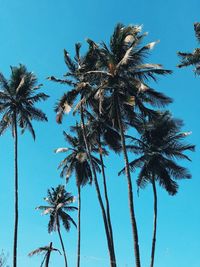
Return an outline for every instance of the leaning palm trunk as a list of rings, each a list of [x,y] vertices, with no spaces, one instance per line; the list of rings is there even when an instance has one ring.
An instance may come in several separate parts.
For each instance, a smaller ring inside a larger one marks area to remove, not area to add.
[[[77,247],[77,267],[80,267],[80,250],[81,234],[81,192],[80,185],[78,185],[78,223],[77,230],[78,234]]]
[[[112,267],[116,267],[116,261],[114,255],[114,250],[111,241],[111,239],[108,224],[105,210],[101,195],[99,186],[96,173],[93,162],[92,161],[91,155],[87,139],[86,134],[84,121],[83,108],[81,104],[81,121],[83,132],[83,136],[86,148],[86,149],[92,170],[94,178],[94,182],[97,194],[98,199],[102,213],[106,235],[108,247],[110,259],[110,266]]]
[[[60,229],[60,223],[58,217],[57,220],[57,228],[59,237],[61,244],[61,245],[63,252],[65,264],[65,267],[68,267],[67,262],[67,258],[65,250],[64,245],[61,234]]]
[[[102,153],[101,141],[99,140],[98,147],[99,145],[99,152],[101,164],[102,175],[103,179],[104,192],[106,203],[106,211],[108,224],[110,235],[110,239],[112,244],[114,256],[115,259],[115,253],[114,244],[113,233],[111,220],[110,213],[110,207],[108,195],[107,188],[106,178],[104,165]],[[98,138],[100,139],[100,137]],[[116,262],[116,259],[115,260]]]
[[[155,182],[154,176],[152,179],[152,183],[154,198],[154,219],[153,234],[152,243],[151,258],[151,262],[150,267],[153,267],[154,265],[155,248],[156,243],[156,239],[157,225],[157,194]]]
[[[13,254],[13,267],[17,267],[17,250],[18,232],[18,138],[17,125],[16,114],[14,114],[14,151],[14,160],[15,178],[15,201],[15,215],[14,232],[14,237]]]
[[[128,157],[126,147],[124,132],[121,116],[120,112],[119,101],[117,97],[117,117],[120,131],[122,147],[123,152],[124,156],[125,166],[125,171],[127,179],[128,187],[129,202],[129,206],[131,221],[132,230],[133,234],[134,246],[134,251],[135,257],[136,267],[140,267],[140,255],[139,246],[138,235],[137,226],[134,209],[133,192],[132,188],[132,184],[129,166]]]

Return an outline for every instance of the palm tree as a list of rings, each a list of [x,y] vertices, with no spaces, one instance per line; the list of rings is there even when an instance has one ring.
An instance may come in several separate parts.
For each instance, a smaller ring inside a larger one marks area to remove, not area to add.
[[[181,61],[181,63],[177,66],[180,68],[189,66],[193,65],[195,68],[194,70],[195,74],[200,75],[200,48],[196,48],[192,53],[178,52],[178,56],[180,57]],[[194,29],[196,37],[198,42],[200,42],[200,23],[194,23]]]
[[[30,132],[35,140],[35,133],[32,124],[32,120],[47,121],[46,115],[39,109],[33,106],[35,103],[46,100],[49,97],[43,93],[35,93],[42,85],[37,85],[37,78],[32,72],[28,72],[24,65],[20,65],[17,67],[11,67],[11,76],[9,80],[6,79],[1,72],[0,75],[0,111],[2,115],[0,122],[0,134],[2,135],[7,128],[11,127],[12,133],[14,140],[14,151],[15,185],[15,219],[14,234],[13,257],[13,267],[17,267],[17,252],[18,230],[18,164],[18,125],[22,130],[22,134],[27,128]]]
[[[141,41],[146,34],[140,34],[141,30],[141,26],[125,26],[121,24],[118,24],[115,29],[113,34],[111,37],[109,47],[104,42],[99,48],[96,44],[96,53],[98,56],[94,70],[89,71],[85,74],[96,85],[97,91],[95,96],[99,101],[99,110],[103,115],[106,114],[112,122],[114,127],[119,131],[121,138],[121,143],[126,169],[126,174],[128,186],[129,204],[130,213],[134,244],[134,250],[136,263],[136,267],[140,267],[140,257],[138,236],[137,225],[135,216],[132,185],[128,157],[125,140],[125,131],[130,125],[137,128],[139,123],[137,114],[139,113],[145,116],[155,116],[157,113],[148,106],[162,107],[172,102],[171,99],[163,94],[156,91],[148,86],[145,81],[151,79],[156,80],[156,75],[161,75],[170,74],[171,71],[163,69],[160,64],[156,64],[144,63],[144,59],[150,50],[155,46],[156,42],[150,43],[144,46],[141,46]]]
[[[55,251],[61,254],[59,250],[55,248],[52,247],[52,242],[50,242],[50,244],[48,246],[40,247],[30,252],[30,253],[27,255],[31,257],[35,255],[44,254],[44,257],[40,266],[41,267],[42,267],[44,263],[45,265],[45,267],[48,267],[49,266],[50,256],[52,251]]]
[[[50,233],[53,231],[58,231],[58,233],[62,248],[64,257],[65,265],[65,267],[69,266],[68,265],[67,262],[67,258],[63,241],[61,234],[60,226],[60,222],[62,222],[64,227],[67,231],[69,231],[71,226],[71,222],[76,228],[76,224],[72,217],[66,212],[68,211],[72,211],[77,210],[77,208],[73,206],[69,205],[74,202],[74,198],[70,193],[66,192],[66,191],[64,187],[65,186],[59,185],[54,189],[53,187],[52,189],[47,191],[47,196],[44,200],[49,204],[46,206],[40,206],[35,209],[37,209],[42,210],[44,215],[48,214],[50,215],[50,219],[48,225],[48,232]]]
[[[138,188],[144,188],[148,182],[152,184],[154,199],[154,224],[151,255],[151,262],[150,266],[154,267],[154,261],[156,240],[157,220],[157,200],[156,181],[171,195],[175,195],[179,189],[176,180],[187,178],[186,179],[192,178],[187,169],[177,164],[175,160],[184,159],[191,160],[183,153],[188,150],[194,151],[194,146],[192,145],[183,143],[183,139],[188,136],[189,132],[180,132],[182,124],[180,120],[173,119],[169,113],[167,112],[161,114],[154,120],[145,121],[140,133],[141,137],[138,139],[133,137],[129,137],[132,143],[126,148],[140,156],[139,157],[130,162],[129,165],[131,171],[135,171],[136,167],[140,169],[137,181]],[[125,172],[125,167],[124,169],[119,174]]]
[[[86,105],[93,105],[94,101],[93,98],[97,89],[92,87],[89,77],[86,77],[85,74],[94,67],[97,59],[96,50],[96,44],[92,41],[88,39],[89,49],[85,55],[86,56],[80,56],[80,50],[81,46],[80,43],[76,44],[75,47],[76,53],[75,60],[72,60],[66,50],[64,50],[64,57],[66,65],[67,65],[68,71],[65,75],[67,79],[58,79],[53,76],[47,78],[50,80],[63,84],[68,85],[73,87],[73,89],[64,94],[61,98],[56,105],[55,110],[57,114],[56,119],[57,123],[62,123],[63,115],[69,113],[74,103],[79,96],[78,104],[74,107],[74,112],[79,111],[80,113],[81,121],[83,136],[86,148],[87,155],[90,163],[93,175],[95,187],[102,214],[106,235],[109,253],[110,259],[110,264],[112,267],[116,267],[116,259],[115,254],[114,243],[109,225],[106,214],[105,209],[100,190],[97,177],[95,167],[92,158],[85,125],[85,119]],[[93,77],[91,81],[93,83]],[[72,77],[70,79],[67,77]]]
[[[84,141],[81,127],[78,124],[71,129],[76,132],[76,136],[72,136],[64,132],[65,140],[69,143],[71,147],[63,148],[59,148],[55,150],[56,153],[65,152],[68,154],[61,162],[59,166],[62,170],[61,173],[61,177],[65,177],[67,182],[74,172],[75,173],[77,189],[78,189],[78,231],[77,254],[77,267],[80,267],[80,257],[81,235],[81,187],[82,187],[89,183],[92,184],[92,172],[90,167],[90,163],[88,159]],[[93,156],[92,157],[93,163],[95,167],[96,171],[100,172],[99,164],[100,164],[99,160]]]

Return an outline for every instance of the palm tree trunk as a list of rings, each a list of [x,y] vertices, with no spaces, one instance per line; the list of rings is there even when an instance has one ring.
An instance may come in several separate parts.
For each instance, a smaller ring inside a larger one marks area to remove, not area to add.
[[[111,220],[110,211],[110,207],[108,195],[107,188],[106,178],[104,165],[102,153],[101,152],[102,150],[100,136],[99,138],[99,142],[98,144],[99,148],[99,152],[101,164],[102,175],[103,179],[104,192],[106,203],[106,211],[108,224],[110,235],[110,239],[112,244],[113,250],[113,256],[116,263],[115,251],[114,244],[113,233]]]
[[[125,169],[127,180],[128,186],[129,206],[131,221],[132,230],[134,243],[134,250],[136,267],[140,267],[141,266],[140,261],[140,254],[138,236],[137,224],[136,221],[134,207],[133,195],[132,184],[129,166],[128,155],[127,153],[125,139],[123,126],[120,111],[119,102],[118,97],[116,97],[117,103],[117,117],[120,131],[122,147],[123,152],[124,156],[125,165]]]
[[[81,235],[81,192],[80,185],[78,185],[78,223],[77,230],[78,234],[77,249],[77,267],[80,267],[80,251]]]
[[[14,163],[15,181],[15,202],[15,215],[14,232],[14,237],[13,254],[13,267],[17,267],[17,250],[18,232],[18,135],[17,128],[16,113],[14,116],[14,153]]]
[[[45,264],[45,267],[48,267],[49,265],[50,256],[52,247],[52,241],[49,246],[49,250],[47,256]]]
[[[83,109],[82,104],[81,107],[81,121],[83,133],[84,142],[85,142],[86,149],[92,170],[93,175],[94,179],[95,188],[97,193],[97,195],[101,210],[104,224],[106,235],[108,248],[110,259],[110,266],[112,267],[116,267],[116,263],[114,258],[113,255],[113,248],[110,239],[110,233],[109,231],[107,219],[105,210],[101,195],[99,186],[97,178],[96,171],[93,164],[89,147],[86,135],[84,120]]]
[[[67,262],[67,258],[65,250],[64,245],[61,234],[60,229],[60,223],[58,217],[57,219],[57,227],[58,233],[62,248],[64,257],[65,265],[65,267],[68,267]]]
[[[154,198],[154,219],[153,234],[152,243],[151,258],[151,262],[150,267],[153,267],[154,265],[155,248],[156,242],[157,225],[157,194],[155,182],[154,176],[152,179],[152,183]]]

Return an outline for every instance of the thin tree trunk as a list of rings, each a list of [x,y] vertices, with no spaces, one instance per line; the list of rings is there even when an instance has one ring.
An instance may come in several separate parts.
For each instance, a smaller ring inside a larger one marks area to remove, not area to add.
[[[52,246],[52,241],[49,246],[49,250],[47,256],[45,264],[45,267],[48,267],[49,265],[50,257]]]
[[[155,180],[153,176],[152,178],[152,183],[154,198],[154,217],[153,234],[152,243],[151,258],[151,262],[150,267],[153,267],[154,265],[155,248],[156,242],[157,225],[157,193],[156,189]]]
[[[57,220],[57,228],[59,236],[59,237],[61,244],[63,252],[65,264],[65,267],[68,267],[67,262],[67,258],[65,250],[64,245],[61,234],[60,229],[60,223],[58,217]]]
[[[138,234],[137,225],[135,215],[134,206],[133,195],[132,184],[129,166],[128,157],[126,147],[124,132],[122,121],[121,117],[119,104],[118,97],[116,97],[117,101],[117,117],[120,131],[122,147],[123,152],[124,156],[125,165],[125,169],[127,180],[128,186],[129,206],[131,220],[132,232],[133,233],[134,249],[135,259],[136,267],[140,267],[141,266],[140,261],[140,254],[139,247]]]
[[[108,248],[109,252],[110,260],[110,266],[112,267],[116,267],[116,263],[113,254],[113,248],[110,239],[110,233],[109,231],[107,219],[105,210],[101,195],[99,186],[97,178],[96,171],[94,167],[94,165],[92,161],[90,150],[89,148],[87,139],[86,134],[84,121],[83,108],[81,104],[81,121],[83,133],[84,142],[85,142],[86,149],[92,170],[93,175],[94,179],[95,188],[96,190],[98,199],[102,213],[103,220],[106,234]]]
[[[14,116],[14,153],[14,161],[15,183],[14,187],[15,185],[15,215],[14,232],[14,236],[13,253],[13,267],[17,267],[17,251],[18,233],[18,135],[17,128],[16,113]]]
[[[102,153],[101,140],[100,140],[99,141],[99,145],[98,143],[99,148],[99,152],[101,164],[102,175],[103,179],[104,192],[106,203],[106,211],[108,224],[110,235],[110,237],[113,249],[113,256],[116,263],[115,251],[114,244],[113,233],[111,220],[110,211],[110,207],[108,195],[107,188],[106,178],[104,165]],[[99,140],[100,138],[99,136]]]
[[[78,185],[78,222],[77,231],[78,235],[77,246],[77,267],[80,267],[80,251],[81,235],[81,192],[80,185]]]

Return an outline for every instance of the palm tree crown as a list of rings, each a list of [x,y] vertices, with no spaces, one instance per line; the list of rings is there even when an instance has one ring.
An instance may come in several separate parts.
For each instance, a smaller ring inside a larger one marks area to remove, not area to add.
[[[60,221],[61,220],[65,229],[68,231],[70,230],[71,223],[75,226],[77,225],[76,224],[72,217],[66,212],[69,211],[73,211],[77,209],[76,207],[69,205],[74,202],[74,198],[70,193],[66,192],[64,186],[60,185],[59,186],[50,190],[47,191],[47,196],[44,200],[50,205],[44,206],[40,206],[36,208],[42,210],[44,215],[49,214],[50,216],[50,220],[48,226],[48,232],[56,231],[59,225]]]
[[[74,103],[78,97],[80,97],[79,101],[74,110],[78,110],[84,104],[88,101],[87,103],[91,100],[91,96],[94,95],[94,89],[91,85],[88,77],[84,75],[95,66],[96,59],[95,46],[94,42],[88,40],[89,48],[85,55],[81,56],[80,53],[81,43],[76,43],[75,48],[76,54],[73,60],[65,49],[64,52],[64,60],[67,67],[67,72],[64,76],[68,78],[61,79],[55,78],[53,75],[47,78],[52,81],[61,83],[61,84],[69,86],[73,88],[66,93],[65,93],[56,104],[55,109],[57,114],[56,119],[57,123],[62,123],[63,115],[68,114],[71,110]],[[89,102],[92,104],[92,101]]]
[[[113,123],[116,128],[119,128],[117,117],[118,110],[116,105],[118,104],[123,121],[134,125],[137,123],[136,116],[136,112],[141,112],[147,115],[155,114],[149,106],[162,107],[172,102],[172,99],[166,96],[162,93],[156,91],[147,85],[146,81],[150,79],[156,80],[157,75],[171,74],[171,71],[163,69],[162,64],[144,63],[145,58],[147,55],[153,48],[157,42],[152,42],[142,46],[141,43],[146,34],[147,33],[141,34],[141,26],[125,26],[119,23],[115,28],[113,35],[111,37],[109,45],[103,43],[96,48],[97,59],[94,70],[88,71],[85,75],[91,79],[98,89],[94,97],[99,100],[100,112],[108,114]]]
[[[61,256],[61,252],[57,249],[53,247],[52,246],[52,242],[47,246],[40,247],[30,252],[30,253],[27,255],[31,257],[35,255],[44,254],[44,257],[40,266],[41,267],[42,267],[45,262],[45,267],[48,267],[50,256],[51,252],[58,252]]]
[[[62,168],[61,175],[61,177],[65,177],[67,182],[71,176],[73,172],[75,172],[76,178],[76,182],[77,186],[84,186],[87,182],[91,183],[92,181],[92,173],[90,165],[85,146],[85,144],[81,127],[77,124],[75,127],[71,127],[71,129],[77,134],[73,136],[64,132],[63,132],[65,139],[71,147],[61,148],[56,149],[55,152],[57,153],[64,152],[68,153],[67,157],[63,158],[65,159],[60,162],[59,168]],[[97,172],[100,172],[100,166],[99,168],[100,163],[99,159],[94,156],[92,156],[92,160],[94,165]],[[96,148],[92,148],[93,151]]]
[[[133,143],[127,146],[127,149],[141,156],[129,163],[130,169],[133,172],[136,168],[140,168],[137,183],[139,187],[144,188],[148,182],[152,182],[152,178],[158,181],[161,186],[164,187],[169,194],[173,195],[177,193],[178,185],[176,181],[178,179],[186,178],[187,179],[191,178],[191,175],[189,174],[187,169],[181,166],[176,163],[175,159],[185,159],[190,160],[188,156],[184,152],[188,150],[194,151],[194,145],[184,143],[183,140],[185,138],[191,133],[187,132],[180,132],[182,121],[176,119],[172,119],[171,115],[167,112],[159,114],[156,120],[149,120],[146,122],[144,124],[141,131],[141,136],[139,139],[132,137],[129,138]],[[120,174],[124,172],[125,168],[119,173]]]
[[[32,72],[28,72],[24,65],[19,65],[19,67],[11,67],[11,76],[9,80],[6,80],[2,73],[0,73],[0,110],[3,115],[0,121],[0,135],[9,127],[14,128],[15,116],[17,121],[18,126],[22,129],[22,134],[27,128],[30,132],[35,140],[35,133],[31,122],[33,119],[41,121],[47,121],[47,117],[42,111],[34,106],[35,103],[47,99],[48,95],[41,93],[35,93],[42,85],[37,85],[37,78]]]

